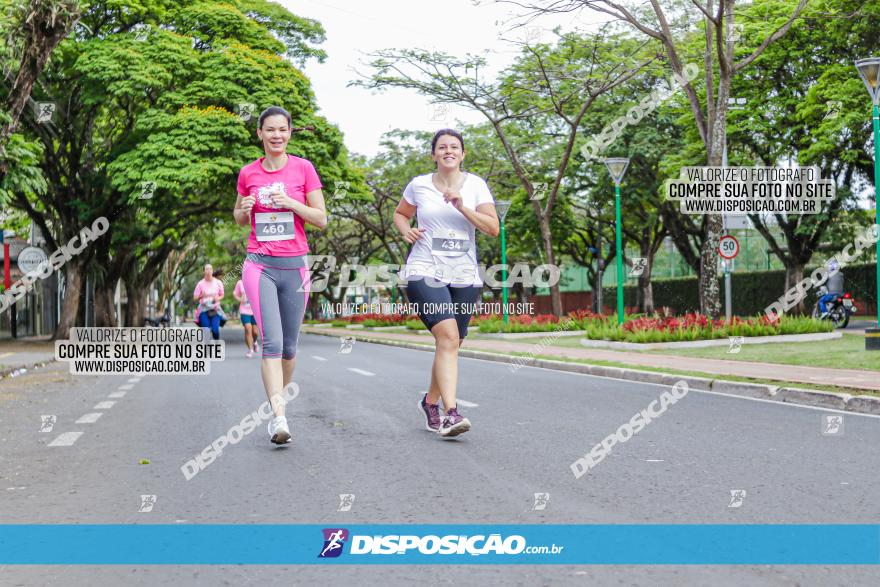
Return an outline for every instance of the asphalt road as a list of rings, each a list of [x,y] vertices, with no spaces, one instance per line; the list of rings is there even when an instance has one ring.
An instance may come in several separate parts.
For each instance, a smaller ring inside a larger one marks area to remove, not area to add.
[[[237,331],[226,331],[228,360],[214,364],[208,376],[71,376],[61,363],[0,383],[0,519],[3,523],[344,524],[369,523],[877,523],[880,517],[877,482],[880,465],[880,418],[846,413],[842,434],[823,434],[823,417],[833,411],[693,391],[581,478],[576,480],[569,465],[660,395],[665,387],[526,367],[513,373],[505,364],[467,359],[460,360],[460,411],[472,420],[473,431],[448,442],[425,430],[415,403],[427,387],[432,355],[426,352],[358,342],[344,355],[338,339],[305,335],[300,343],[296,376],[301,391],[287,411],[294,442],[281,448],[271,444],[264,424],[187,482],[179,467],[265,401],[256,358],[247,359]],[[280,580],[297,585],[324,583],[411,585],[415,583],[509,585],[868,585],[880,583],[880,569],[869,567],[761,566],[363,566],[359,567],[230,566],[124,567],[104,566],[0,567],[0,585],[97,584],[248,585]],[[40,432],[43,414],[56,416],[52,432]],[[535,510],[535,493],[550,493],[545,510]],[[354,494],[350,511],[340,511],[340,494]],[[156,495],[152,511],[142,513],[142,495]],[[746,490],[739,507],[730,507],[732,490]]]

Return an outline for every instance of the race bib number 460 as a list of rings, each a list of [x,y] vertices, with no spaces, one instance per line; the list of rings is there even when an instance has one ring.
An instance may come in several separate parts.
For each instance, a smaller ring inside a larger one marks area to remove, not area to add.
[[[468,252],[470,244],[469,236],[465,231],[449,230],[444,230],[433,235],[432,240],[432,252],[434,255],[449,256],[454,256],[461,255]]]
[[[291,240],[295,239],[293,212],[271,212],[267,213],[255,213],[255,232],[257,241],[268,241]]]

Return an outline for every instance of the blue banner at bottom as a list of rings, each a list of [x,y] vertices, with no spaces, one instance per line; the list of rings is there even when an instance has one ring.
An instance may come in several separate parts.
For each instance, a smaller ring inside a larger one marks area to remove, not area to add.
[[[880,525],[405,525],[151,525],[36,525],[0,525],[0,564],[99,564],[141,565],[282,564],[594,564],[771,564],[880,565]]]

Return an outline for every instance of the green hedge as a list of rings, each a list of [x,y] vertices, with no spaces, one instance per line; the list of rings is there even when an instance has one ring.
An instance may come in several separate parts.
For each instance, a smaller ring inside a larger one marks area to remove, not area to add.
[[[785,293],[785,270],[780,270],[764,271],[732,274],[733,304],[733,314],[744,316],[763,314],[765,307]],[[699,310],[699,289],[697,276],[689,277],[658,279],[652,280],[653,295],[655,308],[670,307],[677,314]],[[845,288],[860,302],[859,315],[865,315],[865,301],[873,306],[876,299],[876,263],[848,265],[843,271],[845,276]],[[635,307],[637,298],[637,285],[625,285],[624,290],[624,302],[626,307]],[[616,288],[603,288],[604,305],[615,308]],[[810,290],[806,299],[808,307],[816,301],[815,290]],[[718,281],[723,301],[723,275]],[[810,267],[804,270],[806,278],[816,267]]]

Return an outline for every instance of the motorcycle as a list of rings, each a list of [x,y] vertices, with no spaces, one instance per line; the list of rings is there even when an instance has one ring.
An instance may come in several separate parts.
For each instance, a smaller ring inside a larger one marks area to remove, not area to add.
[[[835,328],[847,328],[850,318],[850,316],[857,313],[857,309],[850,293],[837,294],[834,298],[826,303],[827,314],[823,317],[818,300],[814,306],[812,315],[813,319],[830,320],[834,323]],[[827,295],[827,289],[823,287],[819,291],[819,296]]]

